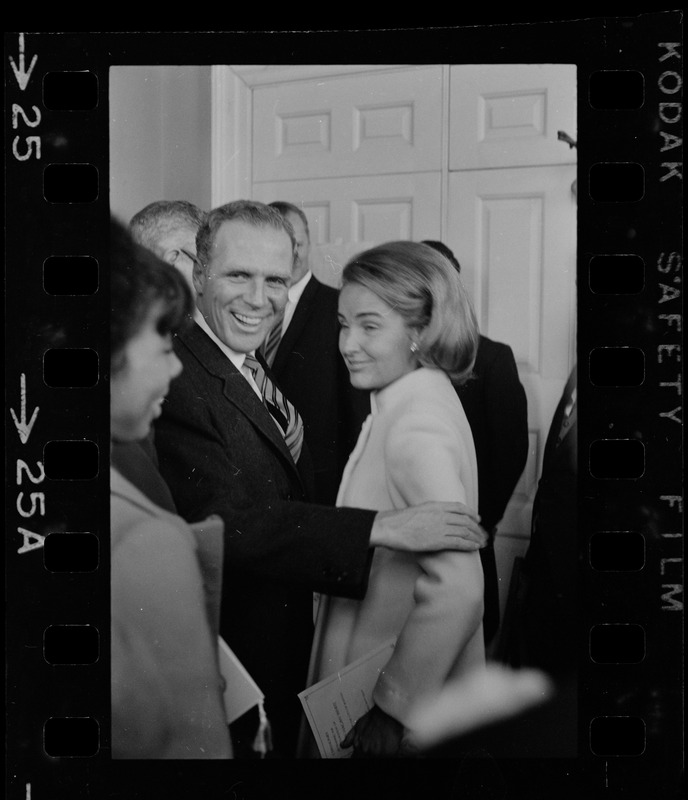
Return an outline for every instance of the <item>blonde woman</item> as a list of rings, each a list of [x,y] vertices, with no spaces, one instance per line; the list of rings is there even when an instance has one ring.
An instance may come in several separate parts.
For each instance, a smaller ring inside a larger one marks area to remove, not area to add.
[[[469,378],[479,338],[475,316],[458,274],[444,257],[427,245],[406,241],[387,243],[358,255],[344,269],[338,309],[341,328],[339,346],[354,387],[371,391],[371,412],[344,472],[336,505],[381,510],[398,509],[426,501],[458,501],[477,509],[478,497],[476,457],[469,424],[453,386]],[[376,548],[367,593],[362,601],[326,596],[319,600],[310,678],[311,684],[338,671],[392,636],[397,637],[394,653],[380,675],[373,693],[374,706],[357,722],[342,744],[354,747],[354,757],[403,756],[409,711],[420,698],[434,693],[449,680],[485,663],[482,629],[483,576],[478,552],[439,552],[421,555]]]

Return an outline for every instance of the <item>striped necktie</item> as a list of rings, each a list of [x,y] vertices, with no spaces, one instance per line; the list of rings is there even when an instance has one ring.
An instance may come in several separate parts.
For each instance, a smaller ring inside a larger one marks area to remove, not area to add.
[[[261,347],[261,352],[268,365],[272,366],[278,348],[282,337],[282,328],[284,317],[284,310],[277,315],[273,328],[271,328],[265,341]]]
[[[301,452],[304,434],[302,420],[296,409],[267,375],[258,360],[252,355],[246,354],[244,364],[252,372],[254,380],[260,391],[265,405],[281,429],[287,446],[295,463],[297,463]]]

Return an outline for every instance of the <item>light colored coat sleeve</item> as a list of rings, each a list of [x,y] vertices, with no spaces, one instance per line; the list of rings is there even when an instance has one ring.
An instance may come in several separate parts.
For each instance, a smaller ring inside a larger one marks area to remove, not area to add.
[[[403,723],[410,704],[423,694],[433,692],[443,685],[449,675],[484,662],[484,649],[482,640],[483,576],[478,552],[446,551],[417,557],[421,573],[416,582],[414,593],[415,604],[398,638],[394,654],[381,674],[374,692],[374,701],[383,710]],[[397,508],[427,501],[453,501],[468,502],[463,476],[475,471],[473,448],[464,445],[455,425],[444,423],[430,410],[404,414],[392,424],[386,443],[385,455],[390,493]]]
[[[112,552],[111,574],[112,624],[112,742],[114,758],[231,758],[231,746],[225,719],[213,636],[207,618],[203,586],[192,537],[164,519],[141,516],[119,532],[117,543]],[[115,519],[121,501],[114,497],[113,510]]]

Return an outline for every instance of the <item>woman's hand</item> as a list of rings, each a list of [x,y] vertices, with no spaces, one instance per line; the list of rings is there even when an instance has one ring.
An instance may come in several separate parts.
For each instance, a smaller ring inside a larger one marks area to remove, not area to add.
[[[353,757],[358,758],[393,757],[401,755],[403,738],[405,730],[403,725],[374,705],[365,715],[360,718],[346,736],[342,743],[342,748],[354,746]]]

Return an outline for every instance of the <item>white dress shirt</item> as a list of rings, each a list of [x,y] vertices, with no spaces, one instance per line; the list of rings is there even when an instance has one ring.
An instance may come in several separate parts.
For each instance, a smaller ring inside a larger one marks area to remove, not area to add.
[[[308,270],[304,276],[296,283],[291,286],[288,291],[288,299],[284,313],[282,327],[282,334],[283,336],[291,321],[297,304],[305,288],[312,276],[312,271]]]
[[[212,330],[203,316],[200,312],[196,312],[193,317],[199,325],[218,346],[227,357],[242,374],[247,380],[260,399],[263,399],[261,392],[254,379],[251,370],[244,366],[246,354],[235,351],[222,342],[216,334]]]

